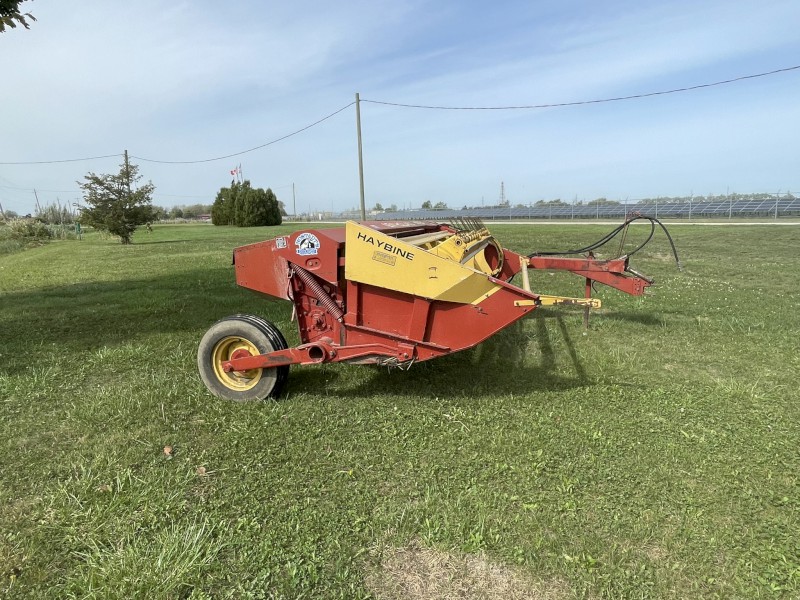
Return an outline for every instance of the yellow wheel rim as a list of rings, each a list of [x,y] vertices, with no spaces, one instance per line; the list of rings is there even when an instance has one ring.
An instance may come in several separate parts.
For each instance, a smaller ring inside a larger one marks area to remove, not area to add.
[[[242,350],[252,355],[262,354],[251,341],[237,336],[230,336],[222,339],[215,345],[212,355],[212,362],[214,371],[217,378],[221,383],[230,389],[238,391],[244,391],[249,390],[256,386],[261,379],[264,369],[254,369],[246,371],[237,371],[225,372],[222,365],[231,359],[235,352]]]

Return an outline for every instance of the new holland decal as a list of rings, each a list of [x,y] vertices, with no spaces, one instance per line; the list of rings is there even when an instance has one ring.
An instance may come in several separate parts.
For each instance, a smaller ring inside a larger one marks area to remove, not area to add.
[[[296,254],[302,256],[317,255],[320,247],[320,241],[314,234],[306,232],[299,235],[295,240]]]

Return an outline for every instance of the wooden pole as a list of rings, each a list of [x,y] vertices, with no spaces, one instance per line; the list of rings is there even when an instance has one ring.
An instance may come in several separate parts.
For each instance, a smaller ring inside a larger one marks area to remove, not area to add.
[[[125,175],[127,190],[129,197],[131,194],[131,188],[130,179],[131,179],[128,153],[127,148],[124,152],[124,161]]]
[[[359,179],[360,185],[360,204],[361,220],[366,221],[364,181],[363,166],[362,143],[361,123],[360,110],[360,102],[359,93],[355,93],[355,98],[356,114],[357,128],[358,152]]]

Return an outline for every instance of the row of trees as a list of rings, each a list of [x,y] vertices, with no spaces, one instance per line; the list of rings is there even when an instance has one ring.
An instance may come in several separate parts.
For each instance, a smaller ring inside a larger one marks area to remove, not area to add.
[[[211,216],[213,225],[234,225],[240,227],[281,225],[282,221],[282,209],[272,189],[253,188],[249,180],[242,182],[232,181],[231,186],[221,188],[211,209]]]
[[[189,205],[175,206],[168,209],[160,206],[153,206],[155,220],[180,219],[196,219],[211,213],[212,204],[193,204]]]
[[[537,200],[532,206],[541,207],[590,206],[620,206],[626,203],[633,204],[654,204],[677,203],[682,204],[712,202],[723,202],[745,200],[756,200],[760,201],[773,200],[777,197],[784,199],[793,199],[797,197],[789,192],[782,194],[758,193],[742,194],[733,192],[726,194],[695,195],[676,197],[664,197],[633,199],[624,202],[601,197],[589,201],[577,200],[573,202],[566,202],[561,199],[547,200]],[[487,208],[507,207],[509,203],[487,206]],[[515,208],[526,208],[530,204],[516,203]],[[443,203],[438,203],[432,208],[447,208]],[[462,210],[485,207],[468,206],[465,205]],[[430,203],[426,201],[421,208],[431,208]]]
[[[448,205],[444,202],[438,202],[434,204],[429,200],[427,200],[421,204],[421,209],[447,209]],[[390,212],[394,212],[398,210],[397,204],[392,204],[388,207],[384,208],[381,203],[376,203],[372,210],[378,212],[382,212],[386,211]]]
[[[781,199],[791,200],[797,197],[788,191],[784,193],[777,192],[772,194],[767,192],[742,194],[734,192],[723,194],[694,195],[678,197],[668,197],[646,198],[637,201],[644,204],[667,203],[680,203],[685,204],[690,202],[697,203],[708,202],[751,201],[764,201],[773,200],[777,197]]]
[[[170,219],[197,219],[211,214],[212,204],[193,204],[167,208],[152,204],[152,221],[162,221]],[[72,224],[79,220],[79,212],[70,208],[70,206],[58,201],[38,207],[33,217],[37,221],[49,224]],[[30,217],[31,215],[20,215],[14,210],[4,210],[4,216],[8,219],[17,218],[21,216]]]
[[[421,208],[426,209],[447,209],[448,205],[444,202],[441,201],[434,204],[432,204],[430,200],[426,200],[422,205]]]

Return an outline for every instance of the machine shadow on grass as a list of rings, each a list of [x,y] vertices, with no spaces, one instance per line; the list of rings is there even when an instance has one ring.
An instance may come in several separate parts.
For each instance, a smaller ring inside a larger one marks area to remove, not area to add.
[[[401,390],[403,394],[437,397],[461,397],[478,398],[502,395],[527,394],[533,391],[559,391],[589,386],[591,382],[575,350],[570,332],[562,316],[553,312],[541,311],[530,318],[521,320],[500,331],[476,347],[412,366],[406,370],[367,366],[357,367],[373,371],[364,382],[361,377],[356,385],[347,385],[345,368],[336,364],[319,367],[295,367],[291,370],[287,387],[283,397],[309,390],[327,389],[327,395],[342,398],[369,398],[377,394],[392,395]],[[572,376],[559,373],[556,364],[565,362],[562,346],[566,348]],[[556,353],[562,354],[562,361],[556,360]]]
[[[658,326],[662,325],[663,321],[661,313],[656,313],[643,311],[639,312],[635,311],[627,311],[612,310],[602,314],[603,318],[611,320],[637,323],[648,326]]]

